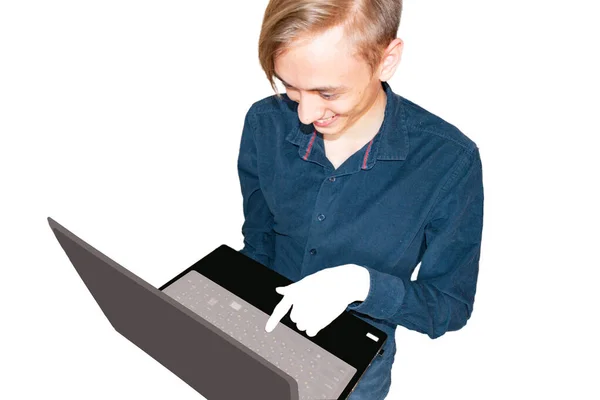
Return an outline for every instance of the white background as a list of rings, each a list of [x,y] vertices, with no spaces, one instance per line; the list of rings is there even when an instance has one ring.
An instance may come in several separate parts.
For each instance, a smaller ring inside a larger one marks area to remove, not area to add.
[[[209,1],[1,1],[0,5],[0,255],[1,281],[0,398],[5,399],[199,399],[198,393],[112,329],[46,224],[48,215],[151,284],[159,286],[222,243],[241,249],[242,202],[235,163],[244,116],[252,103],[272,93],[257,60],[257,42],[266,0]],[[397,334],[398,349],[389,399],[459,399],[600,398],[598,327],[599,286],[598,139],[599,80],[597,11],[591,1],[458,1],[407,0],[398,34],[406,42],[402,62],[390,84],[393,90],[458,127],[480,147],[484,173],[485,215],[479,280],[474,312],[466,327],[434,340],[399,326]]]

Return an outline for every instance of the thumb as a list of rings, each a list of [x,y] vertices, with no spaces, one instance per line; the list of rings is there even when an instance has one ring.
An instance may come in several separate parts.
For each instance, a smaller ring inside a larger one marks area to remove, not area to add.
[[[286,287],[278,287],[275,289],[277,293],[282,294],[280,295],[284,295],[286,294],[288,290],[288,286],[284,286]]]

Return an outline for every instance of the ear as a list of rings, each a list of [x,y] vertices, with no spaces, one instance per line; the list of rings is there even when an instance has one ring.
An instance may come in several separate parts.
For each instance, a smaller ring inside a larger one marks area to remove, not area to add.
[[[404,42],[399,38],[395,38],[389,45],[386,49],[384,53],[384,57],[380,65],[379,72],[379,77],[380,81],[387,81],[391,79],[395,72],[401,60],[403,49]]]

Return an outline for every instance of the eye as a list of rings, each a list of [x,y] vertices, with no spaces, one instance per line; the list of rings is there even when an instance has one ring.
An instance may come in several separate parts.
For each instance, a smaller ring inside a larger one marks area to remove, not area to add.
[[[337,95],[331,94],[325,94],[321,93],[320,96],[324,99],[328,100],[332,100],[337,98]]]

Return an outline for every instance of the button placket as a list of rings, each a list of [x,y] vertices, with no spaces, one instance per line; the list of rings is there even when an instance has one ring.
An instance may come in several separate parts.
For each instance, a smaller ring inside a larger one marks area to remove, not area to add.
[[[321,186],[314,205],[312,221],[309,229],[308,238],[305,249],[305,257],[302,264],[301,273],[303,277],[319,269],[319,258],[315,258],[319,254],[318,246],[322,245],[321,234],[323,228],[321,224],[327,219],[326,212],[330,197],[334,196],[335,186],[329,184],[337,179],[334,177],[325,177],[321,182]]]

